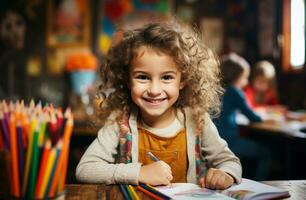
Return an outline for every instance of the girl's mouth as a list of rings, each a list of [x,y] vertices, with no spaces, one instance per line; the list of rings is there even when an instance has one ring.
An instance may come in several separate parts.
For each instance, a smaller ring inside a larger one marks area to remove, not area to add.
[[[154,104],[155,105],[159,104],[168,98],[153,99],[143,98],[145,101],[151,103],[149,104]]]

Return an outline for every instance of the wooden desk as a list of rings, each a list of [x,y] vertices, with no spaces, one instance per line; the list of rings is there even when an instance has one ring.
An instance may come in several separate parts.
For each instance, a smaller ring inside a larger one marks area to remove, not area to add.
[[[261,133],[265,133],[276,136],[280,137],[284,137],[292,139],[298,139],[305,140],[306,142],[306,133],[300,130],[306,127],[306,122],[292,121],[275,122],[271,121],[266,121],[268,122],[254,123],[247,125],[240,125],[240,127],[243,132],[242,131],[242,136],[244,136],[244,134],[249,134],[261,132]]]
[[[282,176],[278,178],[291,180],[292,179],[305,178],[305,170],[296,170],[296,167],[305,166],[306,164],[304,160],[299,158],[306,156],[306,151],[305,147],[306,143],[306,133],[300,130],[306,128],[306,123],[297,121],[288,121],[278,122],[266,121],[268,122],[254,123],[247,125],[240,125],[240,133],[241,137],[245,137],[262,143],[274,151],[274,154],[279,157],[279,164],[282,169]]]
[[[104,200],[108,199],[113,200],[124,200],[119,189],[117,186],[92,185],[84,184],[67,184],[66,187],[66,200],[82,200],[84,199],[97,200],[95,199]],[[289,191],[291,197],[285,199],[295,200],[299,200],[306,199],[306,180],[302,180],[300,181],[264,181],[263,183],[285,189]],[[141,192],[137,192],[142,200],[151,199]]]

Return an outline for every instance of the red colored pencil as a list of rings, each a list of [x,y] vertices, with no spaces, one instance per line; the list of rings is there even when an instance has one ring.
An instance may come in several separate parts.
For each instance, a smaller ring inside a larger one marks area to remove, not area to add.
[[[12,169],[13,192],[13,196],[18,197],[20,197],[20,190],[19,173],[18,168],[19,164],[18,162],[17,145],[16,126],[14,113],[12,111],[9,122],[10,141],[10,146]]]

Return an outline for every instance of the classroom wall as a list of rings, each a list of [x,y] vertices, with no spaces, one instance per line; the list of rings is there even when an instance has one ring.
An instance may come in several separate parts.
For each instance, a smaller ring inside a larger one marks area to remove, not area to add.
[[[217,1],[203,0],[201,1],[171,0],[173,6],[172,13],[188,22],[195,24],[200,27],[205,19],[217,18],[221,20],[223,24],[223,28],[222,49],[217,53],[221,54],[236,50],[252,64],[261,59],[267,59],[275,65],[277,70],[279,94],[281,102],[293,109],[306,109],[305,101],[306,97],[305,93],[305,72],[293,73],[284,73],[281,68],[281,50],[277,38],[281,32],[281,19],[282,1],[270,0],[257,1],[249,0],[223,0]],[[67,105],[69,100],[69,93],[70,89],[68,73],[50,74],[47,67],[48,63],[48,54],[50,50],[46,45],[46,40],[48,17],[47,18],[48,1],[5,0],[7,1],[1,1],[1,12],[3,14],[8,9],[12,8],[16,10],[24,17],[26,26],[25,41],[24,49],[18,50],[13,50],[0,43],[0,63],[1,71],[0,75],[1,85],[0,98],[23,98],[28,99],[32,98],[40,99],[47,102],[52,102],[56,105]],[[272,30],[273,35],[272,42],[273,48],[271,52],[265,55],[261,55],[260,37],[261,25],[259,22],[261,14],[259,8],[262,8],[260,2],[266,2],[267,5],[273,5],[273,14],[267,16],[274,19],[272,21],[273,26],[265,27],[264,31],[268,32]],[[91,20],[89,48],[100,58],[104,58],[98,51],[98,43],[99,17],[104,14],[101,11],[101,5],[105,2],[102,0],[90,0],[90,14]],[[28,62],[32,60],[39,62],[37,72],[29,76]],[[189,10],[191,14],[185,14]]]

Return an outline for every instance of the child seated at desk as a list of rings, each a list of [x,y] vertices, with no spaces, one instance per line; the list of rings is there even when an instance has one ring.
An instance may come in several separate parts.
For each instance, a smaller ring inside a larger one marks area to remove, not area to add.
[[[79,181],[91,183],[122,184],[132,184],[147,183],[153,185],[167,185],[171,182],[186,182],[197,183],[204,187],[215,189],[223,189],[241,181],[241,165],[239,160],[229,149],[226,142],[219,135],[216,128],[210,118],[209,112],[218,111],[220,103],[219,98],[222,91],[219,79],[218,63],[211,50],[207,48],[193,31],[174,22],[149,24],[141,28],[125,32],[120,42],[111,48],[102,69],[101,83],[101,91],[111,88],[115,88],[114,92],[106,96],[100,108],[100,116],[103,126],[99,132],[97,137],[89,147],[81,159],[76,170],[76,176]],[[152,152],[159,160],[155,162],[148,156],[148,152]]]
[[[265,119],[269,119],[279,121],[284,120],[284,115],[285,117],[286,110],[285,106],[279,104],[276,89],[275,70],[273,65],[267,61],[263,60],[254,64],[254,65],[251,71],[250,80],[250,84],[244,88],[244,92],[248,103],[261,117]]]
[[[250,79],[250,83],[244,90],[246,97],[247,100],[250,106],[253,108],[264,106],[268,106],[275,105],[279,104],[276,92],[275,85],[275,71],[274,67],[270,62],[266,61],[258,61],[253,67],[251,71]]]
[[[236,116],[238,111],[244,115],[252,122],[261,122],[262,120],[248,105],[243,92],[242,88],[247,85],[248,81],[250,67],[247,61],[243,58],[234,53],[230,53],[229,55],[225,56],[221,64],[221,69],[225,91],[222,102],[222,107],[221,114],[218,118],[214,120],[221,137],[227,141],[230,148],[240,159],[249,158],[253,158],[258,160],[255,175],[256,180],[263,180],[267,177],[269,170],[271,154],[268,149],[256,142],[243,138],[239,137],[239,128],[236,122]]]

